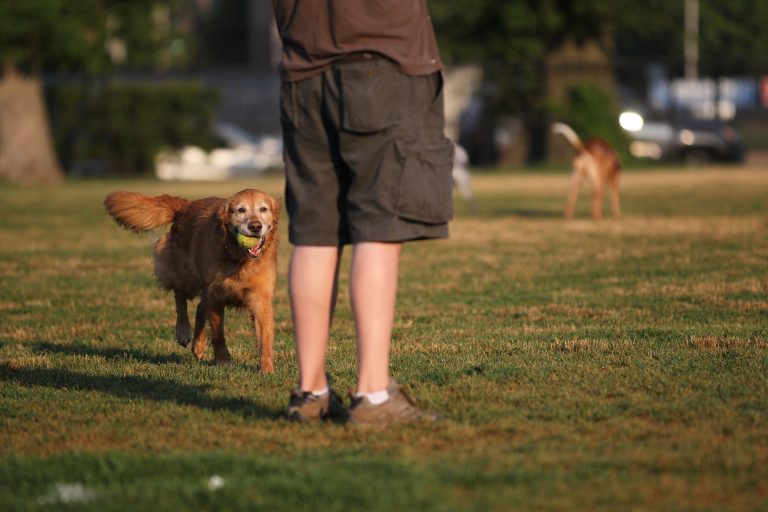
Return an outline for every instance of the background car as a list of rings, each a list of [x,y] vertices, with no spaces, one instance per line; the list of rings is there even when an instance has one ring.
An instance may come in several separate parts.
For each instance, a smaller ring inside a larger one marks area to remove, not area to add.
[[[745,151],[742,139],[735,129],[724,122],[713,120],[690,120],[675,122],[663,121],[643,121],[641,128],[626,130],[631,139],[630,153],[637,158],[647,158],[657,160],[681,160],[693,165],[705,164],[713,161],[737,163],[743,160]]]

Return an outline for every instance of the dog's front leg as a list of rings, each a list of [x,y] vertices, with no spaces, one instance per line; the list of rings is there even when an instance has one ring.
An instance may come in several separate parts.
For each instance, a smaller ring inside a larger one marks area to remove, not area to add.
[[[204,357],[206,349],[206,338],[205,325],[208,319],[207,306],[207,301],[205,295],[202,295],[196,310],[193,342],[192,349],[193,353],[197,359],[201,359]]]
[[[265,297],[249,305],[254,328],[254,332],[260,355],[260,368],[263,373],[273,373],[274,369],[273,362],[274,322],[274,315],[272,301],[272,297]]]
[[[191,342],[192,333],[188,315],[187,302],[186,298],[177,292],[175,293],[176,311],[176,340],[181,346],[186,347]]]
[[[208,304],[208,319],[211,329],[211,343],[213,347],[214,355],[214,361],[219,364],[226,364],[231,363],[232,359],[226,345],[224,333],[224,307],[217,304]]]

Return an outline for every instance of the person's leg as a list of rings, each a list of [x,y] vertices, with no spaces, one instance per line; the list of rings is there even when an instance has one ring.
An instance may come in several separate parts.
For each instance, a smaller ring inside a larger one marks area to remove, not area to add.
[[[435,420],[438,416],[432,412],[420,410],[395,380],[389,378],[389,358],[397,290],[399,260],[402,244],[366,242],[354,244],[350,277],[351,299],[357,334],[358,362],[358,392],[353,395],[347,414],[347,421],[354,425],[367,426],[384,426],[396,423],[424,420]]]
[[[356,328],[358,359],[358,393],[371,393],[386,390],[389,383],[389,356],[396,300],[401,243],[383,243],[368,242],[354,244],[350,274],[350,288],[351,302]]]
[[[299,369],[299,386],[302,391],[315,391],[323,389],[328,386],[325,371],[325,358],[331,322],[336,301],[337,290],[338,268],[341,255],[341,248],[324,246],[296,246],[290,259],[288,278],[294,331]]]

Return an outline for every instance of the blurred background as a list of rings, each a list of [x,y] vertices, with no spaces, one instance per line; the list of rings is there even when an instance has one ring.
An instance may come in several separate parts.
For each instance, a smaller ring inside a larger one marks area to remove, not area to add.
[[[472,167],[507,171],[563,165],[573,154],[562,137],[553,137],[548,127],[555,121],[566,121],[583,137],[600,136],[614,143],[627,166],[659,162],[696,166],[714,162],[760,162],[768,148],[768,1],[756,0],[430,0],[429,5],[445,65],[447,133],[466,149]],[[13,182],[48,183],[70,178],[154,175],[161,179],[223,180],[279,168],[282,164],[278,103],[279,79],[276,69],[280,49],[268,0],[0,0],[0,179]]]

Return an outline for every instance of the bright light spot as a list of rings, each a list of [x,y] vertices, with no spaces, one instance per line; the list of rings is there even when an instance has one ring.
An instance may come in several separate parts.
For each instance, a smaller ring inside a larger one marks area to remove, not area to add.
[[[662,155],[661,147],[657,143],[642,141],[633,141],[630,146],[630,153],[637,158],[650,158],[656,160],[660,159]]]
[[[620,114],[619,121],[620,126],[625,130],[630,131],[638,131],[642,129],[644,124],[644,121],[641,115],[637,113],[628,111]]]
[[[685,129],[680,132],[680,141],[685,145],[691,145],[695,142],[695,137],[693,132],[687,129]]]

